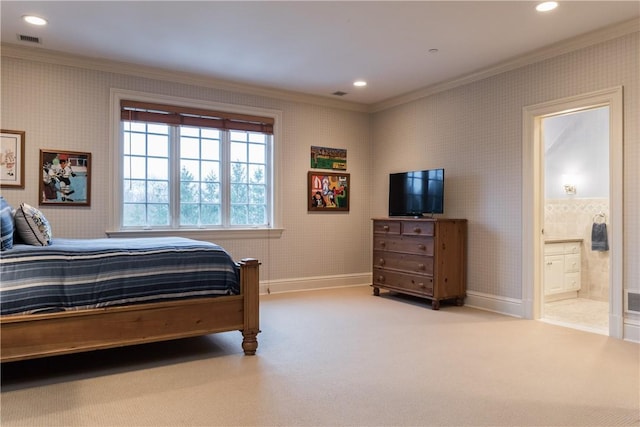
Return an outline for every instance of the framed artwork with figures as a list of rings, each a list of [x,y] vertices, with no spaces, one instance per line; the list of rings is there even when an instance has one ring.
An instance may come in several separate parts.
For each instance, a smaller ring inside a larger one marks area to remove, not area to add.
[[[330,212],[349,211],[350,175],[346,173],[334,173],[309,171],[308,174],[308,211],[317,211]]]
[[[42,171],[42,176],[39,187],[39,197],[40,205],[85,206],[90,206],[91,184],[91,153],[60,150],[42,149],[40,153],[40,161],[39,165]]]

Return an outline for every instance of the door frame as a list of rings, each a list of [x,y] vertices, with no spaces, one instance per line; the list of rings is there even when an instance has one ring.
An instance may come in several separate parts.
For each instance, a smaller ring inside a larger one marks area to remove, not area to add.
[[[609,304],[609,336],[623,339],[623,203],[623,87],[619,86],[608,89],[546,102],[529,106],[523,108],[522,194],[522,262],[523,316],[529,319],[539,319],[542,311],[543,295],[543,246],[544,190],[543,151],[541,122],[544,117],[604,106],[609,106],[609,175],[610,235]]]

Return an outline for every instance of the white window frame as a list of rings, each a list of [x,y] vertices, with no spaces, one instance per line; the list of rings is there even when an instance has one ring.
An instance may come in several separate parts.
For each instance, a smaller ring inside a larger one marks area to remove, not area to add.
[[[112,196],[109,200],[109,227],[106,233],[109,237],[178,236],[200,239],[231,238],[279,238],[282,233],[282,201],[280,187],[280,172],[279,163],[280,153],[279,146],[282,112],[278,110],[267,109],[190,99],[114,88],[110,94],[110,135],[109,142],[111,164],[109,169],[112,177],[109,181],[109,192]],[[122,207],[123,155],[121,112],[120,102],[123,100],[130,100],[206,109],[242,114],[258,115],[271,118],[275,120],[271,149],[269,155],[271,186],[268,190],[271,198],[271,216],[272,222],[269,227],[187,229],[187,228],[145,229],[121,229]]]

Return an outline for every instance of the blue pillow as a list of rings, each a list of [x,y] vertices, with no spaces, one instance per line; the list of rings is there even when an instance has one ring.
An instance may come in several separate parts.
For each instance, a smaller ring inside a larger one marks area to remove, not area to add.
[[[9,204],[4,198],[0,196],[0,235],[1,239],[0,244],[0,250],[4,251],[13,247],[14,226],[14,222],[13,209]]]

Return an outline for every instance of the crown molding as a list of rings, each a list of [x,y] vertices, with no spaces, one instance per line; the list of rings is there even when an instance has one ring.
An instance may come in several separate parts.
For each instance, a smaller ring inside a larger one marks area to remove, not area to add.
[[[5,43],[0,44],[1,56],[14,58],[134,76],[158,80],[180,83],[245,94],[266,97],[286,101],[306,103],[358,112],[375,113],[430,96],[443,91],[474,82],[570,52],[640,31],[640,18],[633,19],[565,40],[489,67],[484,68],[449,80],[369,105],[276,89],[217,79],[192,73],[180,72],[128,63],[68,54],[36,47]]]
[[[370,105],[369,112],[373,113],[382,111],[445,91],[460,86],[485,79],[512,70],[548,59],[570,52],[638,32],[640,31],[640,19],[636,18],[562,41],[511,59],[489,67],[433,85],[376,103]]]
[[[133,76],[185,84],[232,92],[265,97],[286,101],[305,103],[359,112],[368,112],[368,105],[340,100],[335,100],[312,95],[228,81],[191,73],[175,71],[103,59],[70,54],[36,47],[7,43],[0,43],[0,56],[73,67]]]

